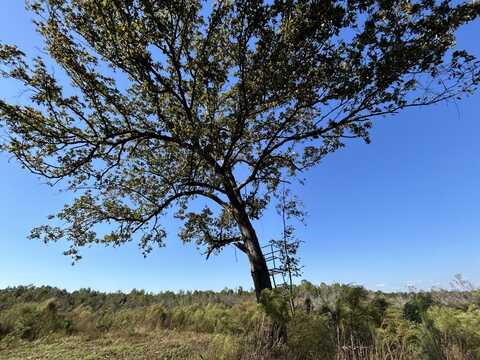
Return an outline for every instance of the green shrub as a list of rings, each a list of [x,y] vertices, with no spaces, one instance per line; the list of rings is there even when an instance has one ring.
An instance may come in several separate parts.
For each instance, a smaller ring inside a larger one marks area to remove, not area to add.
[[[288,322],[288,346],[292,353],[300,359],[322,359],[326,360],[335,358],[335,333],[328,325],[328,321],[324,316],[318,315],[307,315],[303,313],[298,313]]]
[[[424,354],[427,359],[480,359],[480,311],[476,305],[471,305],[466,311],[452,308],[436,306],[431,307],[426,314],[423,325],[422,348]]]
[[[86,335],[95,336],[98,332],[96,325],[96,321],[95,314],[92,309],[88,306],[84,305],[80,305],[74,309],[69,313],[69,319],[72,323],[73,332],[81,333]]]
[[[64,329],[64,318],[58,313],[57,306],[54,299],[50,299],[38,304],[32,303],[23,303],[15,305],[8,309],[0,312],[0,320],[1,328],[0,333],[4,336],[8,334],[12,336],[27,340],[32,340],[58,330]]]
[[[413,298],[404,305],[403,313],[405,319],[418,323],[422,323],[422,318],[428,309],[433,303],[432,294],[420,293],[415,295]]]
[[[289,321],[290,314],[288,302],[283,293],[274,289],[272,290],[266,289],[262,291],[261,298],[261,305],[266,314],[275,322],[281,324],[285,324]]]
[[[374,332],[375,336],[375,341],[374,348],[379,359],[391,358],[392,354],[396,354],[396,358],[401,359],[419,359],[420,347],[419,341],[421,329],[419,324],[409,321],[403,318],[402,310],[398,308],[390,307],[385,311],[381,327],[376,328]]]

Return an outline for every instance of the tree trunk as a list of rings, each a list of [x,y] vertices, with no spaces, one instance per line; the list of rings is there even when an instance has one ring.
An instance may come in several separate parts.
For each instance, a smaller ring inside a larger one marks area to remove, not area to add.
[[[265,258],[255,231],[248,217],[244,214],[239,221],[240,229],[243,237],[247,255],[250,263],[251,273],[254,285],[257,301],[257,302],[261,302],[261,292],[265,289],[272,289],[272,286],[269,272]]]
[[[244,243],[246,253],[250,262],[251,274],[253,281],[257,302],[261,303],[263,300],[261,296],[263,290],[268,289],[272,289],[269,270],[255,230],[246,211],[240,195],[234,191],[234,186],[230,187],[228,196],[231,204],[235,210],[235,217],[239,227]],[[286,324],[277,322],[273,319],[269,337],[269,345],[271,346],[278,341],[282,342],[286,341],[287,335]]]
[[[261,302],[261,292],[265,289],[272,289],[272,285],[270,280],[270,276],[266,261],[254,228],[246,211],[245,206],[240,194],[236,188],[236,184],[232,174],[229,174],[229,181],[224,182],[227,190],[227,195],[234,210],[234,215],[240,230],[243,239],[245,250],[249,260],[251,269],[251,275],[253,280],[257,301],[257,302]]]
[[[245,223],[239,223],[242,234],[243,235],[246,248],[247,255],[249,259],[251,268],[251,274],[254,284],[257,302],[260,303],[263,301],[261,295],[262,291],[266,289],[272,289],[270,275],[264,255],[261,248],[255,231],[248,218],[247,218]],[[272,324],[269,330],[268,341],[268,346],[272,347],[276,344],[286,342],[287,336],[287,329],[285,323],[272,319]]]

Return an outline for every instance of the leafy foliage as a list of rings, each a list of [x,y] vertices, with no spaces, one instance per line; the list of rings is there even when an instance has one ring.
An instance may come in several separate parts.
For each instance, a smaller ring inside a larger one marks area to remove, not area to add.
[[[405,304],[404,309],[404,317],[408,320],[413,321],[419,323],[422,321],[422,317],[433,303],[432,295],[426,294],[421,293],[415,295],[415,297]]]

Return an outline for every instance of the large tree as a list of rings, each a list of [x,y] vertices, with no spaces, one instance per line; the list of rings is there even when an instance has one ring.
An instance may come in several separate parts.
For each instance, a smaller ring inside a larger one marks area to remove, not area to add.
[[[209,254],[231,244],[247,254],[257,295],[271,286],[268,270],[253,223],[283,189],[283,184],[320,162],[326,155],[344,146],[347,139],[362,138],[369,143],[369,131],[374,120],[409,107],[433,104],[473,91],[480,79],[479,62],[464,50],[455,49],[455,30],[480,16],[480,5],[473,2],[386,0],[285,0],[281,1],[241,0],[202,1],[190,0],[42,0],[29,2],[38,30],[45,40],[45,51],[63,70],[70,82],[59,81],[41,57],[29,58],[15,46],[5,44],[0,46],[0,69],[2,76],[20,81],[31,96],[20,105],[0,100],[0,124],[8,135],[1,147],[14,155],[26,169],[48,179],[53,184],[61,182],[77,197],[53,217],[51,223],[34,229],[30,237],[53,241],[66,238],[71,246],[65,253],[79,259],[78,248],[94,243],[120,245],[135,238],[146,253],[166,239],[162,221],[164,215],[176,216],[184,222],[178,237],[200,244]],[[288,210],[294,215],[297,211],[295,201],[288,202]],[[99,232],[99,224],[109,223],[109,233]]]

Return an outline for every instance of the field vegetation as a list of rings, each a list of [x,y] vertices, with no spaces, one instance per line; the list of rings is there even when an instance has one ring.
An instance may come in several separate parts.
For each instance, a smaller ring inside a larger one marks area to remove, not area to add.
[[[362,287],[336,284],[328,286],[324,284],[316,286],[306,281],[294,287],[294,309],[290,305],[287,292],[281,289],[264,292],[264,305],[257,304],[254,292],[241,289],[220,291],[166,292],[155,294],[134,290],[127,294],[118,292],[108,294],[86,289],[70,292],[51,287],[12,287],[0,291],[0,359],[275,359],[333,359],[337,360],[358,359],[420,359],[433,360],[480,359],[480,293],[458,277],[454,290],[411,291],[403,293],[371,292]],[[286,342],[277,342],[271,326],[271,321],[285,323],[288,334]]]

